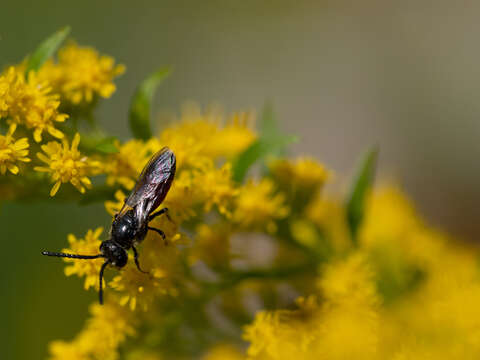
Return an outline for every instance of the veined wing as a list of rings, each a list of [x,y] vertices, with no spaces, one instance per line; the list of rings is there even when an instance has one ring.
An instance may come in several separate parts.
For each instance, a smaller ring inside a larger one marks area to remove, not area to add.
[[[161,150],[154,154],[142,171],[132,192],[125,202],[125,205],[134,208],[139,219],[144,219],[163,202],[169,190],[175,174],[176,168],[176,159],[174,153],[167,147],[161,148]]]

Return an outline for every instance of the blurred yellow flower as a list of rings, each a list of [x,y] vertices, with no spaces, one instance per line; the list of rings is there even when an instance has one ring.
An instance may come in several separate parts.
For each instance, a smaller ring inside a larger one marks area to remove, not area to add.
[[[114,78],[122,74],[125,70],[125,65],[116,65],[112,57],[104,55],[99,55],[97,51],[89,47],[80,47],[75,42],[71,42],[58,51],[58,64],[51,60],[47,61],[40,69],[38,74],[40,79],[47,81],[51,84],[55,92],[59,93],[65,99],[73,104],[77,105],[83,102],[88,103],[92,102],[96,95],[108,99],[112,94],[116,88],[113,82]]]
[[[94,304],[90,307],[91,317],[87,322],[85,327],[71,342],[59,341],[54,341],[50,345],[51,360],[79,359],[116,360],[119,358],[118,348],[119,344],[123,343],[127,337],[135,335],[135,320],[133,316],[121,306],[113,302],[108,302],[102,306],[98,304]]]
[[[64,261],[71,265],[66,266],[64,271],[67,276],[76,275],[80,277],[85,277],[84,287],[87,291],[91,287],[98,288],[99,282],[98,277],[100,268],[104,261],[102,258],[90,260],[85,260],[79,261],[75,259],[63,258]],[[94,255],[99,254],[100,250],[99,249],[101,242],[99,238],[103,231],[102,226],[94,230],[88,230],[84,238],[77,238],[72,234],[68,235],[69,248],[62,250],[63,252],[75,254],[88,255]]]
[[[231,345],[225,344],[219,344],[210,349],[207,354],[202,357],[202,360],[241,360],[245,359],[245,357],[240,350],[235,347]]]
[[[376,293],[373,281],[373,273],[361,254],[354,254],[345,260],[328,266],[323,276],[319,281],[319,286],[324,302],[319,304],[314,295],[306,298],[301,297],[297,300],[298,310],[279,310],[272,312],[261,312],[257,314],[253,323],[245,328],[244,338],[251,343],[247,353],[249,359],[277,360],[297,358],[306,359],[318,359],[339,360],[356,358],[365,359],[373,359],[377,351],[378,335],[378,313],[379,299]]]
[[[38,166],[33,169],[40,172],[46,172],[51,174],[51,180],[55,183],[51,190],[50,195],[54,196],[62,183],[69,182],[77,188],[81,193],[85,193],[85,188],[91,188],[91,180],[87,177],[97,172],[100,165],[98,162],[90,160],[88,157],[82,155],[78,149],[80,140],[80,136],[77,132],[70,146],[66,139],[62,139],[62,143],[56,142],[51,142],[41,146],[44,153],[38,152],[36,157],[49,166]]]
[[[275,220],[281,219],[288,215],[289,210],[285,203],[285,198],[283,194],[279,193],[275,194],[275,184],[269,179],[263,179],[258,182],[250,180],[245,185],[241,187],[238,195],[235,200],[232,220],[244,229],[266,229],[273,234],[276,230]]]
[[[290,187],[294,190],[300,190],[311,193],[310,195],[322,186],[329,177],[329,173],[322,164],[321,164],[315,159],[307,157],[300,157],[294,160],[284,159],[277,159],[268,164],[272,173],[278,180],[280,184]]]
[[[28,156],[28,149],[29,145],[28,140],[26,137],[17,140],[12,137],[16,129],[16,124],[11,124],[8,131],[6,135],[0,135],[0,173],[5,174],[7,170],[16,175],[19,171],[18,165],[14,164],[18,161],[25,162],[29,162],[32,160],[26,156]]]
[[[171,126],[163,129],[159,137],[161,143],[171,148],[177,156],[177,167],[190,166],[194,167],[198,164],[202,164],[206,159],[215,160],[219,158],[223,158],[230,159],[237,155],[248,147],[256,139],[256,134],[250,127],[253,122],[253,115],[246,113],[235,113],[225,120],[224,115],[220,112],[215,110],[202,112],[200,108],[196,105],[190,105],[187,111],[184,111],[179,119],[174,119]]]
[[[63,133],[59,130],[55,128],[55,122],[64,122],[68,117],[68,115],[59,113],[58,108],[60,104],[58,100],[58,95],[51,94],[51,88],[47,82],[38,79],[37,75],[32,71],[28,74],[28,78],[26,78],[23,71],[14,67],[9,67],[0,77],[0,114],[0,118],[6,118],[11,123],[21,124],[29,129],[33,129],[33,137],[36,142],[40,142],[44,131],[57,138],[63,138]]]

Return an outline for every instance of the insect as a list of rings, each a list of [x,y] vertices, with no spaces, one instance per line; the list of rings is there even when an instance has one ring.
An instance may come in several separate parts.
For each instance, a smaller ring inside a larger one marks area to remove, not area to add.
[[[85,255],[43,251],[42,255],[90,260],[88,259],[106,258],[100,269],[99,276],[99,302],[103,305],[103,294],[102,283],[104,271],[108,264],[120,268],[126,265],[128,258],[127,252],[130,248],[133,250],[136,267],[143,273],[149,273],[142,270],[139,264],[136,245],[142,241],[149,230],[157,232],[166,242],[166,237],[162,230],[149,226],[149,222],[158,216],[165,214],[168,218],[168,208],[163,208],[153,213],[164,200],[170,188],[175,175],[176,167],[176,159],[174,154],[169,148],[165,147],[156,153],[152,157],[142,171],[133,190],[124,203],[121,210],[114,217],[110,232],[110,239],[103,241],[99,248],[100,253],[93,255]]]

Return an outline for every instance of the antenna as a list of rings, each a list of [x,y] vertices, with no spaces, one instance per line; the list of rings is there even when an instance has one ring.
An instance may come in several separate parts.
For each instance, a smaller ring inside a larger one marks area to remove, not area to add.
[[[62,253],[56,252],[42,251],[42,255],[58,257],[70,258],[81,259],[94,259],[102,257],[104,257],[104,255],[103,254],[91,255],[84,255],[72,254]]]

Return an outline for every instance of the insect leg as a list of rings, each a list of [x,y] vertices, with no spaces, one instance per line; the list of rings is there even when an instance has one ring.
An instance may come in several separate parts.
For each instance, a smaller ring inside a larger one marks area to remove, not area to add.
[[[173,222],[168,213],[168,208],[164,208],[155,213],[150,215],[148,219],[150,221],[159,216],[165,213],[169,221]]]
[[[148,226],[147,228],[148,230],[152,230],[158,233],[162,238],[166,246],[167,244],[168,246],[168,243],[166,239],[165,233],[162,230]]]
[[[143,273],[148,274],[150,273],[146,271],[144,271],[142,270],[139,264],[138,259],[138,253],[135,247],[133,245],[132,248],[134,255],[134,260],[138,270]]]

